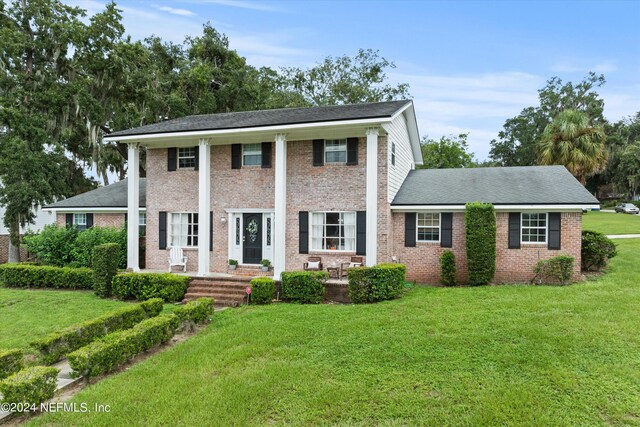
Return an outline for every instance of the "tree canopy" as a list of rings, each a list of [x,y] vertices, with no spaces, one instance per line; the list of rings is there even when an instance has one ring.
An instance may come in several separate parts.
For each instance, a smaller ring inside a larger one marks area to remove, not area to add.
[[[424,164],[419,168],[431,169],[454,168],[467,168],[476,166],[473,153],[469,152],[467,139],[469,134],[461,134],[457,136],[442,137],[438,140],[430,139],[424,136],[421,142],[421,148]]]

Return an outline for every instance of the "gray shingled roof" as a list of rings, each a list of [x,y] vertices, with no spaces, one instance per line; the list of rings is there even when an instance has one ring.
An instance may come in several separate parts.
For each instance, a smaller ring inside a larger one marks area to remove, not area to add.
[[[392,203],[396,206],[409,205],[461,205],[469,202],[478,201],[500,205],[523,204],[583,204],[590,205],[599,204],[598,200],[585,189],[567,170],[564,166],[531,166],[527,167],[503,167],[460,169],[431,169],[411,170]]]
[[[411,100],[402,100],[385,102],[317,107],[278,109],[203,115],[187,116],[166,121],[111,133],[107,136],[111,137],[192,131],[232,129],[282,125],[376,118],[387,118],[392,116],[405,105],[412,102]]]
[[[116,183],[80,194],[76,196],[65,199],[44,207],[45,209],[52,208],[58,209],[71,208],[127,208],[127,195],[128,191],[127,182],[127,178]],[[139,207],[146,207],[146,178],[140,178],[139,187]]]

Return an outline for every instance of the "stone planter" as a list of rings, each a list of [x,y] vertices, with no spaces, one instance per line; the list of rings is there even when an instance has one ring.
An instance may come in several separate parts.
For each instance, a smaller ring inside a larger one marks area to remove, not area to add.
[[[235,265],[228,265],[229,270],[233,270],[232,271],[236,270],[237,266],[238,265],[233,264]]]

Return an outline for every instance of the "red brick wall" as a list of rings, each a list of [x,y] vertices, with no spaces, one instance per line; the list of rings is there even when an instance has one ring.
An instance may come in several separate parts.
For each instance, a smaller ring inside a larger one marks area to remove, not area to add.
[[[0,264],[8,263],[9,244],[10,242],[9,235],[0,235]],[[25,247],[21,244],[20,253],[20,261],[27,261],[27,252]]]
[[[119,228],[123,226],[125,221],[124,222],[125,214],[123,213],[94,213],[94,226],[105,227],[114,227]],[[56,218],[56,224],[59,226],[66,226],[66,218],[65,213],[57,213]]]
[[[581,212],[563,212],[561,218],[561,250],[548,250],[546,245],[523,244],[520,249],[508,249],[508,212],[497,212],[496,260],[496,273],[494,279],[494,283],[526,283],[532,279],[534,266],[539,259],[546,259],[562,254],[572,255],[575,259],[574,270],[574,279],[578,279],[580,275],[581,229]],[[425,243],[417,242],[415,247],[404,247],[404,231],[405,217],[404,213],[393,213],[393,222],[395,255],[408,267],[408,280],[414,280],[420,283],[433,284],[440,284],[440,272],[439,257],[446,248],[441,248],[439,243]],[[452,234],[454,247],[450,248],[456,256],[457,277],[458,283],[465,283],[467,278],[464,213],[454,213]]]

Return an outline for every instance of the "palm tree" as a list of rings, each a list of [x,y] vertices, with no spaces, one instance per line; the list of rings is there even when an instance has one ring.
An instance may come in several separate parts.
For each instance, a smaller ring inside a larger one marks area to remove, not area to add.
[[[559,113],[545,129],[540,140],[537,145],[537,151],[538,163],[542,165],[564,165],[584,186],[588,177],[604,170],[607,164],[608,154],[604,144],[606,137],[603,129],[599,127],[591,127],[587,113],[572,109],[568,109]]]

